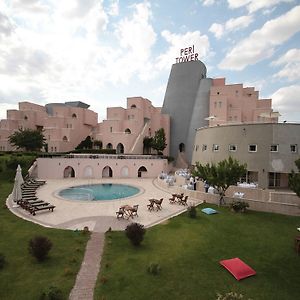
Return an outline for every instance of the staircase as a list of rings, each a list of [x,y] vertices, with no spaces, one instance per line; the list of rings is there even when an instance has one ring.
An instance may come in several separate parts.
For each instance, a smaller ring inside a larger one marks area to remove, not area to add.
[[[188,164],[185,157],[185,153],[183,152],[178,152],[178,154],[175,165],[177,167],[175,168],[183,169],[188,168],[189,165]]]
[[[145,136],[145,132],[147,132],[146,130],[149,128],[150,124],[150,120],[148,121],[146,121],[141,131],[138,135],[131,148],[129,152],[129,154],[142,154],[143,152],[143,140]]]

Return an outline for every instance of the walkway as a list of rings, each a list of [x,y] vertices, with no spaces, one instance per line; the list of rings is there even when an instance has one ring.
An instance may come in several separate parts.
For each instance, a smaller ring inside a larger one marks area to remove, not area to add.
[[[94,290],[98,274],[100,267],[101,258],[103,250],[104,242],[104,233],[94,232],[91,235],[90,240],[88,241],[83,261],[79,272],[76,278],[76,281],[69,298],[71,300],[93,300]]]

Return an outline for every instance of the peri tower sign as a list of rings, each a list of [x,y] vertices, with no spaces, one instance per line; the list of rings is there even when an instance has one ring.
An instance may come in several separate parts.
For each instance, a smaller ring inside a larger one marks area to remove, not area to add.
[[[198,61],[198,53],[195,53],[194,45],[191,46],[186,48],[184,48],[180,49],[180,56],[178,57],[176,57],[176,63],[179,63],[193,61]]]

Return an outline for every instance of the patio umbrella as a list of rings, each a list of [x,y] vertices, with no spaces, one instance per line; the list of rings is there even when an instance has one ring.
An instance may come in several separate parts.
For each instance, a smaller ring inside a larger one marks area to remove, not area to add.
[[[22,171],[20,165],[18,165],[15,177],[15,180],[12,194],[13,198],[13,201],[16,202],[22,199],[22,193],[21,186],[24,181],[22,175]]]

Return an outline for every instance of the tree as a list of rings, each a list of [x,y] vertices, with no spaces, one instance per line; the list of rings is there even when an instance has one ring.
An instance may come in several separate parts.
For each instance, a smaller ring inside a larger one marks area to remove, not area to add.
[[[76,150],[87,149],[92,149],[93,145],[93,143],[90,136],[88,136],[84,139],[86,140],[81,141],[79,145],[75,148]]]
[[[162,154],[163,151],[166,147],[167,146],[166,141],[165,133],[163,128],[160,128],[159,130],[155,132],[155,134],[153,138],[151,147],[157,151],[157,154]]]
[[[23,129],[18,129],[20,130],[13,133],[13,134],[9,136],[9,141],[12,145],[17,147],[18,149],[23,148],[27,151],[40,151],[41,149],[45,144],[45,138],[42,131],[41,130]]]
[[[235,159],[229,156],[228,160],[226,159],[215,164],[214,163],[210,164],[202,165],[198,162],[196,162],[196,166],[193,172],[193,176],[201,178],[201,180],[205,181],[212,186],[217,190],[220,196],[220,200],[219,201],[220,205],[225,204],[224,197],[226,191],[230,185],[235,185],[239,180],[246,172],[246,164],[241,164]]]
[[[299,198],[300,196],[300,163],[300,159],[299,159],[295,161],[296,167],[297,165],[298,173],[297,173],[293,170],[292,169],[291,174],[289,174],[289,187],[296,193]]]

